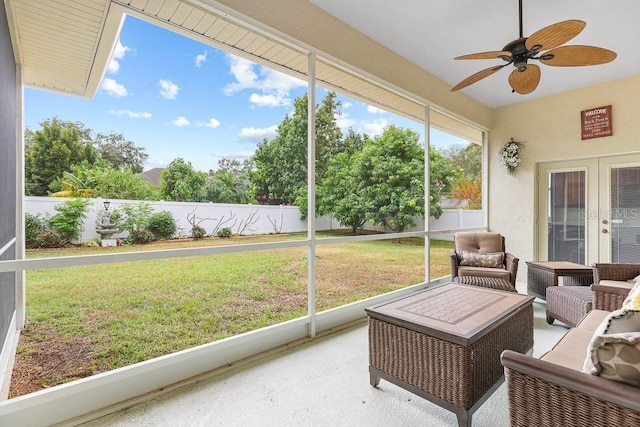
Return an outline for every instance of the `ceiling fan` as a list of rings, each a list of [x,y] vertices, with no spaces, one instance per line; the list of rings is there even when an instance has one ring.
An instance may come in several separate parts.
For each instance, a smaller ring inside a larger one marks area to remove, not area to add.
[[[530,63],[531,60],[537,60],[546,65],[563,67],[596,65],[611,62],[616,58],[617,54],[607,49],[593,46],[577,45],[561,46],[579,34],[586,26],[585,22],[578,20],[569,20],[556,23],[539,30],[528,37],[523,37],[522,0],[519,0],[519,38],[510,42],[499,51],[484,52],[459,56],[453,59],[501,59],[507,63],[482,70],[466,78],[451,89],[453,93],[493,74],[512,63],[514,68],[508,79],[513,92],[521,94],[528,94],[535,90],[540,80],[541,73],[539,65]]]

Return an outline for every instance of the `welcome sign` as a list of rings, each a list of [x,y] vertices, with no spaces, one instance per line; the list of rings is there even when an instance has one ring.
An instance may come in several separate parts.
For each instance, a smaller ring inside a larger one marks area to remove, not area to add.
[[[601,137],[610,136],[613,134],[612,127],[612,105],[600,107],[587,110],[581,111],[581,120],[582,140],[597,138]]]

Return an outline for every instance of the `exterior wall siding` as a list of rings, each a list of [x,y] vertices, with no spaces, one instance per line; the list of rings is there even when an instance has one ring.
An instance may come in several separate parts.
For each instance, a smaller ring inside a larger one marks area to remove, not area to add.
[[[16,246],[15,242],[16,232],[16,157],[17,149],[16,144],[17,126],[16,122],[17,112],[17,85],[16,66],[9,31],[4,2],[0,2],[0,250],[4,248],[0,255],[0,260],[11,260],[16,259]],[[15,273],[0,273],[0,349],[7,348],[6,344],[7,338],[13,336],[10,330],[11,325],[16,309]]]

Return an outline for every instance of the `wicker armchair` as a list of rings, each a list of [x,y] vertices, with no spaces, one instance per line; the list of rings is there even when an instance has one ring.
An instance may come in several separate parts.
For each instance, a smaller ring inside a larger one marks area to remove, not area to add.
[[[505,251],[505,238],[498,233],[457,232],[454,236],[454,250],[450,252],[451,266],[451,277],[454,282],[480,286],[516,292],[515,285],[519,259]],[[463,250],[483,254],[501,252],[505,253],[502,265],[498,268],[477,267],[461,265]]]
[[[640,388],[607,379],[519,353],[507,350],[502,353],[501,361],[505,371],[511,426],[536,426],[540,425],[569,427],[616,426],[640,426]],[[620,307],[630,288],[624,290],[620,287],[597,284],[605,277],[619,279],[632,278],[640,272],[640,265],[610,264],[594,264],[594,310],[602,310],[611,311]]]

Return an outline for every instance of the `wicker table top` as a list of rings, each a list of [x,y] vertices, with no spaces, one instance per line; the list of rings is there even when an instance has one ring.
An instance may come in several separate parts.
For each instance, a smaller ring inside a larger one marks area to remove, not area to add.
[[[451,283],[426,290],[414,295],[366,309],[369,316],[421,333],[425,333],[432,336],[465,346],[469,345],[499,325],[500,321],[533,301],[533,297],[515,293]]]
[[[592,267],[585,265],[564,261],[527,261],[526,263],[529,268],[535,268],[551,272],[561,276],[565,274],[579,273],[592,274]]]

